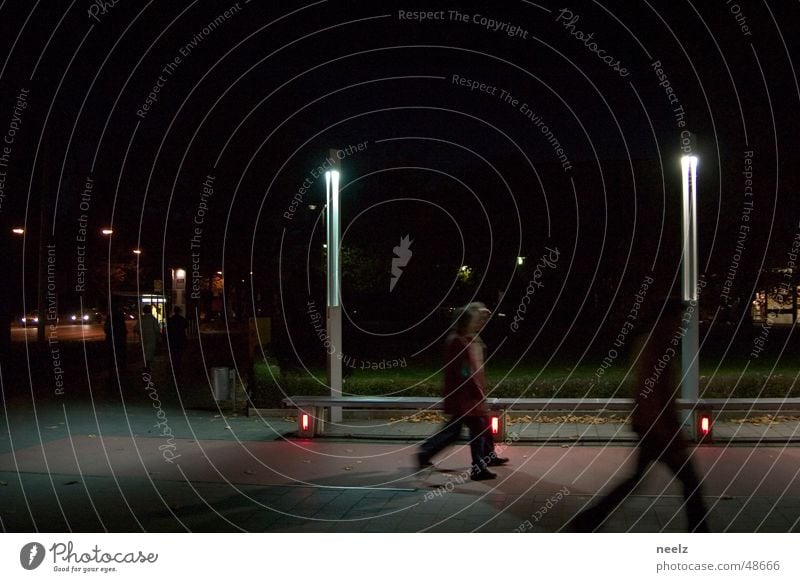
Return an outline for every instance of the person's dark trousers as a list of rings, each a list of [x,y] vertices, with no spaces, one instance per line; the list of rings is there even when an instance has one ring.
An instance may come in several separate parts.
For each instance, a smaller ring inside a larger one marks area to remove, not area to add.
[[[708,526],[705,520],[707,511],[702,496],[700,481],[684,445],[680,443],[669,444],[648,440],[641,440],[639,447],[636,469],[633,475],[618,485],[594,506],[575,517],[573,521],[573,529],[580,531],[592,531],[599,527],[612,511],[616,509],[640,482],[650,464],[656,462],[663,462],[682,483],[689,528],[690,532],[709,532]]]
[[[497,457],[495,450],[495,445],[491,430],[491,419],[488,417],[483,417],[484,423],[482,444],[483,448],[482,453],[482,457],[486,463]]]
[[[422,454],[429,459],[435,456],[445,448],[453,443],[459,438],[464,419],[463,417],[455,416],[451,416],[441,429],[432,435],[421,444],[420,449]]]
[[[172,357],[171,363],[176,378],[180,378],[182,375],[182,361],[183,357],[184,349],[183,347],[174,347],[171,355]]]
[[[109,372],[108,377],[108,388],[114,390],[117,386],[117,378],[121,382],[127,363],[126,344],[122,344],[106,342],[107,356],[107,364]]]
[[[428,460],[456,441],[460,436],[462,425],[466,424],[470,434],[470,447],[473,469],[479,471],[487,469],[485,457],[486,453],[486,437],[489,427],[486,417],[478,416],[468,416],[464,417],[452,416],[439,431],[424,441],[420,447],[421,452]]]
[[[121,372],[125,372],[127,365],[127,346],[126,341],[122,340],[116,343],[116,350],[115,354],[116,360],[116,365],[117,369]],[[112,358],[114,357],[112,354]]]
[[[472,461],[472,469],[475,471],[484,471],[488,469],[487,464],[490,458],[488,454],[494,450],[487,450],[487,437],[491,439],[490,423],[487,417],[479,416],[469,416],[463,419],[469,430],[470,446]]]

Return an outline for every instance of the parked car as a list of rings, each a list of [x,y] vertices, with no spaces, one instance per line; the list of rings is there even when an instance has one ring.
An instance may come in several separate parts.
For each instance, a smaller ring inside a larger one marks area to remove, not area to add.
[[[103,317],[101,313],[96,309],[90,308],[91,309],[78,310],[67,313],[65,317],[61,317],[60,320],[67,324],[87,324],[102,323]]]
[[[30,326],[36,326],[39,320],[38,315],[38,310],[33,310],[20,317],[20,324],[25,327]]]

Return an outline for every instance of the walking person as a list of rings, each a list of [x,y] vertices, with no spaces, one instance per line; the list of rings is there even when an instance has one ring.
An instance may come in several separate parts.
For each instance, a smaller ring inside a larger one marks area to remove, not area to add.
[[[108,359],[109,376],[108,383],[110,387],[113,387],[114,371],[120,376],[125,372],[127,364],[127,330],[123,313],[121,307],[117,304],[113,304],[104,324],[104,328]]]
[[[177,376],[180,372],[181,368],[182,357],[187,345],[187,321],[182,315],[182,310],[180,306],[174,306],[172,315],[167,319],[166,333],[168,345],[171,355],[173,368]]]
[[[458,312],[453,326],[445,341],[444,352],[444,411],[451,417],[440,430],[422,443],[416,458],[420,467],[430,466],[433,457],[458,439],[463,425],[468,426],[472,461],[470,477],[474,480],[496,479],[496,475],[487,468],[507,463],[509,459],[496,456],[494,451],[487,406],[485,401],[484,344],[477,335],[488,319],[489,311],[483,303],[475,302],[463,308]]]
[[[149,305],[143,307],[141,313],[139,321],[139,331],[142,344],[144,360],[143,368],[145,372],[150,372],[154,360],[158,342],[161,331],[159,323],[152,314],[152,309]]]
[[[653,329],[650,337],[637,340],[638,361],[634,373],[635,406],[632,417],[632,427],[639,437],[638,456],[634,474],[618,485],[595,505],[576,516],[571,525],[572,530],[586,532],[596,530],[613,510],[619,506],[641,481],[650,465],[657,462],[664,463],[682,484],[689,532],[709,532],[706,517],[707,511],[703,501],[700,481],[690,458],[675,405],[675,400],[679,387],[678,375],[680,354],[680,330],[683,308],[679,299],[670,298],[666,303],[661,319]]]

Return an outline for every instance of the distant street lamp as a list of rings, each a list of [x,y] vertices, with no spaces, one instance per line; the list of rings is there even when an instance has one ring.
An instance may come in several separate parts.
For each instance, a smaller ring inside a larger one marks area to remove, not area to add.
[[[143,252],[139,249],[135,249],[131,252],[133,252],[133,254],[139,255]]]
[[[21,235],[25,233],[25,230],[22,228],[13,228],[12,231],[14,234]]]
[[[686,331],[682,341],[682,372],[681,395],[683,399],[696,401],[699,394],[699,330],[698,275],[697,222],[696,210],[697,206],[697,173],[698,157],[689,155],[681,157],[683,202],[682,211],[683,249],[682,262],[682,299],[684,306],[684,322]]]
[[[101,230],[101,233],[106,236],[111,236],[109,235],[113,234],[113,229],[109,228],[105,228]]]

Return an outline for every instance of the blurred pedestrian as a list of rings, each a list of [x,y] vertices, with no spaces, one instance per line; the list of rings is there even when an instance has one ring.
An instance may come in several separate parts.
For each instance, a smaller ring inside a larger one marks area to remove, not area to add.
[[[491,312],[482,302],[474,302],[469,306],[477,316],[477,320],[474,324],[474,331],[471,335],[471,341],[469,345],[471,360],[474,372],[479,380],[482,391],[486,395],[485,365],[486,351],[486,345],[479,334],[487,324]],[[489,466],[501,466],[509,462],[509,458],[498,457],[495,451],[494,441],[491,430],[491,419],[488,413],[484,417],[485,425],[483,443],[484,458]]]
[[[638,455],[634,474],[618,485],[595,505],[574,518],[571,527],[574,531],[588,532],[597,529],[613,510],[620,505],[641,481],[650,465],[657,462],[664,463],[682,484],[690,532],[709,532],[706,517],[707,512],[702,496],[701,484],[690,457],[675,404],[675,399],[680,386],[677,361],[680,357],[682,306],[680,299],[671,298],[666,301],[661,317],[648,338],[642,337],[637,340],[633,356],[638,356],[634,371],[635,406],[632,417],[632,427],[639,437]]]
[[[105,339],[107,350],[109,374],[109,385],[113,384],[114,371],[116,370],[118,376],[124,373],[127,365],[127,330],[123,313],[121,308],[117,303],[113,303],[104,324]]]
[[[182,357],[187,345],[187,321],[182,315],[182,310],[180,306],[174,306],[172,315],[167,319],[166,333],[168,346],[171,354],[173,368],[177,374],[180,373]]]
[[[489,413],[485,398],[485,378],[484,369],[485,347],[478,334],[485,324],[490,313],[483,303],[474,302],[459,310],[452,328],[445,341],[444,352],[444,411],[451,417],[440,430],[422,443],[416,458],[420,467],[430,466],[433,457],[458,439],[463,425],[468,426],[472,461],[470,478],[474,480],[496,479],[496,474],[490,471],[488,467],[507,463],[509,459],[496,456],[491,435]]]
[[[161,329],[158,322],[152,314],[152,307],[148,305],[142,308],[139,323],[139,333],[142,344],[144,361],[143,365],[145,372],[150,372],[153,364],[158,343],[161,333]]]

